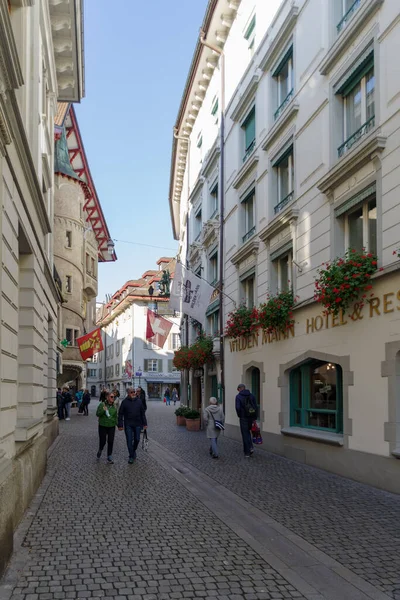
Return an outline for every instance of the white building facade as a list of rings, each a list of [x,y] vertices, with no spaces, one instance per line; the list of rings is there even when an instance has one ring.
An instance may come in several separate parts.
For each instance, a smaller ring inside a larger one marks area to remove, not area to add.
[[[170,188],[170,203],[174,234],[180,244],[180,258],[212,282],[221,259],[219,232],[223,226],[223,322],[236,304],[259,305],[267,295],[291,287],[298,298],[293,332],[285,338],[260,333],[234,341],[223,335],[227,434],[240,438],[234,403],[237,384],[242,380],[257,397],[265,449],[393,491],[400,492],[400,392],[397,375],[400,371],[400,283],[397,250],[400,245],[400,117],[400,79],[395,59],[400,43],[398,3],[388,0],[264,2],[251,0],[236,2],[220,0],[216,7],[210,2],[202,25],[207,43],[218,47],[214,52],[199,41],[175,126]],[[350,246],[377,254],[380,269],[372,279],[374,298],[354,319],[325,317],[314,299],[314,283],[322,264],[344,254]],[[324,417],[316,414],[313,398],[316,379],[327,382],[336,391]],[[221,145],[217,104],[221,101],[221,80],[225,94],[225,134]],[[221,306],[216,302],[208,308],[208,331],[214,334],[217,324],[212,315]],[[225,76],[221,79],[219,48],[224,52]],[[202,400],[203,404],[211,386],[204,380]],[[223,220],[218,218],[223,197]],[[223,176],[221,180],[221,151],[223,155]]]
[[[102,326],[104,350],[96,355],[88,365],[87,387],[93,396],[99,396],[102,389],[118,389],[121,397],[125,397],[127,388],[140,385],[145,391],[147,399],[162,400],[166,388],[180,387],[180,375],[173,365],[174,350],[180,348],[179,315],[169,309],[168,298],[160,296],[156,289],[165,268],[173,278],[175,260],[168,258],[158,260],[158,270],[146,271],[140,280],[130,280],[111,297],[110,301],[98,310],[98,326]],[[163,350],[146,340],[147,310],[153,310],[173,323]],[[154,291],[152,295],[148,292],[151,285]]]

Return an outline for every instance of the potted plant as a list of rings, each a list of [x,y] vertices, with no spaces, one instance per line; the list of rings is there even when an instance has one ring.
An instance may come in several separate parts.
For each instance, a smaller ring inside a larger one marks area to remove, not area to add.
[[[267,295],[267,302],[260,305],[258,313],[260,327],[265,331],[269,333],[273,331],[284,333],[294,324],[293,313],[293,308],[296,300],[291,289],[286,291],[283,291],[274,296],[272,295]]]
[[[200,429],[200,413],[198,410],[192,409],[188,409],[185,415],[186,421],[186,429],[189,431],[199,431]]]
[[[257,307],[249,308],[244,305],[240,305],[239,307],[229,313],[225,331],[226,335],[234,339],[244,336],[248,336],[257,330],[258,326],[258,312]]]
[[[186,420],[185,416],[187,411],[188,411],[188,407],[184,406],[181,406],[175,410],[175,413],[177,421],[177,425],[181,426],[185,426],[186,424]]]
[[[315,282],[315,288],[314,299],[325,307],[325,314],[331,313],[335,316],[342,311],[343,313],[355,302],[359,301],[360,309],[364,305],[368,291],[370,297],[374,295],[369,291],[373,288],[370,282],[371,275],[377,270],[377,257],[371,253],[358,252],[353,249],[348,250],[343,258],[336,258],[331,263],[323,264],[323,268],[318,270],[319,277]]]

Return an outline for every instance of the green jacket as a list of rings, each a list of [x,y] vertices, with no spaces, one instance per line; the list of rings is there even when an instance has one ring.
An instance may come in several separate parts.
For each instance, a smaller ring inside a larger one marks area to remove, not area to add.
[[[105,412],[104,403],[101,402],[97,407],[96,416],[99,417],[99,425],[106,427],[114,427],[117,425],[118,417],[118,412],[117,408],[113,405],[107,405],[110,416],[108,417]]]

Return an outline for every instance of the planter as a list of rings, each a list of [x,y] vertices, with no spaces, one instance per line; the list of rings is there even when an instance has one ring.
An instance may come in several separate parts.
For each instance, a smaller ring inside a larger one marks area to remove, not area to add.
[[[176,418],[178,427],[179,426],[185,426],[186,424],[186,418],[183,416],[177,416]]]
[[[187,419],[186,417],[186,429],[189,431],[199,431],[200,429],[200,418],[192,419]]]

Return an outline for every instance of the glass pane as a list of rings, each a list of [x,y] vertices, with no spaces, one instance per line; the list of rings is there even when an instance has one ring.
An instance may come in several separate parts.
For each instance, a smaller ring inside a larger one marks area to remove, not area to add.
[[[368,205],[368,251],[374,254],[377,254],[377,222],[376,199],[370,201]]]
[[[283,67],[278,77],[278,106],[284,101],[286,97],[290,90],[289,87],[289,60]]]
[[[309,407],[311,408],[329,410],[336,410],[336,397],[337,375],[337,370],[336,365],[329,363],[324,363],[324,364],[313,369],[310,369],[310,392]]]
[[[343,15],[347,13],[354,3],[355,0],[344,0],[344,8]]]
[[[307,425],[311,427],[316,427],[321,428],[332,429],[336,430],[336,413],[329,414],[323,413],[319,413],[311,411],[307,413],[308,417],[307,420]]]
[[[245,233],[247,233],[253,228],[254,224],[254,198],[253,196],[247,200],[246,205],[246,229]]]
[[[359,83],[346,97],[346,138],[348,138],[362,126],[361,118],[361,84]]]
[[[279,202],[286,198],[289,193],[289,157],[286,157],[279,165],[278,169],[279,171],[279,179],[280,191]]]
[[[254,305],[254,278],[252,277],[247,280],[247,306],[249,307],[253,307]]]
[[[367,120],[368,120],[375,115],[375,105],[374,100],[375,80],[374,71],[373,69],[367,73],[366,78],[366,116]]]
[[[245,149],[247,150],[255,139],[255,110],[253,109],[246,120],[243,126],[245,131]]]
[[[295,425],[301,425],[301,411],[299,410],[295,410],[294,415],[294,421]]]
[[[349,247],[361,252],[363,247],[363,219],[362,212],[363,214],[362,207],[361,208],[348,215],[349,239]]]
[[[287,254],[284,258],[280,259],[280,290],[283,291],[287,291],[289,288],[289,257]]]

